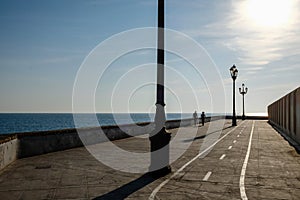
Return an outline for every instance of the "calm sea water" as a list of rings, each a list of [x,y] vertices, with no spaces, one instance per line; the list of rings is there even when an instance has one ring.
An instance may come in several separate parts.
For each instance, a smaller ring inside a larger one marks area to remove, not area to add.
[[[21,132],[43,131],[52,130],[64,129],[71,128],[75,128],[73,114],[67,113],[63,114],[61,113],[57,114],[53,113],[0,113],[0,134],[16,133]],[[76,127],[93,127],[97,126],[123,124],[128,124],[140,122],[149,122],[154,120],[154,114],[137,113],[131,114],[110,114],[106,113],[104,114],[96,114],[96,119],[94,114],[76,114],[80,118],[79,123],[76,123]],[[191,118],[193,114],[167,113],[167,120],[178,119],[182,119]]]

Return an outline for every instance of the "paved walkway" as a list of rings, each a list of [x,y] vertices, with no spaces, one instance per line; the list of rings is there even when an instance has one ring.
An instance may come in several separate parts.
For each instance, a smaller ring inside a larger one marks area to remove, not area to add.
[[[198,127],[187,127],[183,129],[187,133],[197,130],[196,138],[190,138],[193,142],[187,151],[177,160],[172,165],[172,173],[158,179],[154,179],[146,175],[121,172],[110,168],[97,161],[85,148],[77,148],[18,160],[0,172],[0,199],[6,200],[13,199],[123,199],[239,199],[300,199],[300,155],[265,121],[255,121],[250,121],[239,122],[237,127],[231,127],[229,121],[226,122],[222,133],[218,140],[214,141],[215,145],[210,151],[206,148],[199,151],[203,143],[211,133],[207,133],[209,124]],[[149,148],[149,140],[144,138],[129,138],[113,142],[123,149],[135,152],[146,152]],[[173,136],[179,129],[172,129]]]

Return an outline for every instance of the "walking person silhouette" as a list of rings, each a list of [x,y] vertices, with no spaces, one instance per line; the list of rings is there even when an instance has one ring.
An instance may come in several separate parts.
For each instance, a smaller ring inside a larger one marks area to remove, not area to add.
[[[201,115],[201,119],[202,125],[203,127],[205,122],[205,118],[206,116],[204,110]]]
[[[197,121],[198,117],[196,110],[193,114],[194,124],[195,127],[197,125]]]

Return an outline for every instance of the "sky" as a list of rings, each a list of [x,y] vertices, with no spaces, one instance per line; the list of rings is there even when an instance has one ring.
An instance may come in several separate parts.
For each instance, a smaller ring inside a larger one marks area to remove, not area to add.
[[[101,63],[112,54],[126,48],[132,49],[131,43],[138,41],[142,45],[146,40],[150,46],[156,45],[156,33],[150,30],[144,34],[132,34],[127,41],[125,35],[132,30],[146,29],[157,26],[157,0],[43,0],[0,0],[0,112],[74,112],[74,102],[84,102],[80,108],[75,109],[79,112],[155,112],[156,49],[146,48],[128,52],[112,59],[108,66],[97,66],[101,68],[105,68],[105,72],[92,87],[94,99],[85,101],[88,95],[84,92],[73,94],[86,65],[94,52],[103,50],[103,44],[108,44],[109,49],[98,57],[97,62]],[[177,34],[166,34],[166,47],[180,50],[185,49],[185,55],[178,55],[173,52],[166,52],[165,83],[167,87],[165,100],[167,112],[188,112],[198,111],[230,113],[232,109],[232,80],[228,69],[234,64],[238,67],[239,73],[236,82],[236,110],[239,115],[242,111],[242,99],[237,89],[244,83],[249,90],[245,97],[246,113],[266,113],[267,106],[299,86],[300,63],[300,0],[248,0],[232,1],[214,0],[210,1],[196,0],[165,0],[165,27],[184,35],[180,38]],[[181,42],[185,36],[202,48],[199,54]],[[89,76],[85,76],[79,83],[88,88]],[[189,60],[198,59],[199,66],[194,66]],[[112,40],[124,35],[125,40]],[[83,104],[93,103],[92,108]],[[223,83],[217,87],[213,82]]]

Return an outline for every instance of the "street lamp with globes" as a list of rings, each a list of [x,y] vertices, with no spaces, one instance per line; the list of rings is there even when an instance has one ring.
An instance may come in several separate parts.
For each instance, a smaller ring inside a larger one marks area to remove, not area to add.
[[[238,71],[235,65],[233,65],[230,69],[230,73],[233,80],[233,111],[232,122],[232,126],[236,126],[237,124],[236,120],[235,105],[235,81],[238,75]]]
[[[246,87],[245,89],[245,85],[243,82],[242,87],[243,88],[239,88],[239,92],[242,96],[243,100],[243,111],[242,120],[245,120],[245,106],[244,103],[245,105],[244,99],[244,95],[247,94],[248,88]]]

